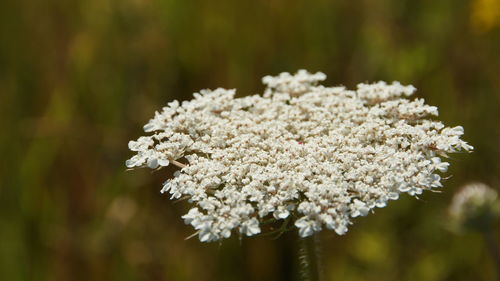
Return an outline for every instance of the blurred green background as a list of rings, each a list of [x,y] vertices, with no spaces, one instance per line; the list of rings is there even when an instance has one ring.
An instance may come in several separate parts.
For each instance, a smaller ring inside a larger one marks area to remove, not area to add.
[[[286,280],[295,277],[294,233],[277,240],[264,237],[244,239],[233,238],[223,243],[203,244],[195,239],[183,241],[193,230],[179,218],[189,207],[184,203],[175,204],[160,194],[161,184],[173,171],[165,170],[153,173],[145,169],[125,172],[124,161],[132,155],[127,148],[127,141],[142,135],[141,129],[154,112],[173,99],[189,99],[192,93],[203,88],[237,88],[240,96],[262,92],[261,76],[303,68],[328,74],[326,85],[342,84],[353,88],[359,81],[396,80],[418,87],[417,96],[440,108],[440,118],[449,126],[464,125],[466,138],[475,148],[475,153],[454,155],[443,193],[425,193],[419,201],[407,196],[365,218],[357,219],[345,237],[323,232],[324,270],[328,280],[494,280],[493,264],[478,234],[456,235],[448,230],[447,208],[452,195],[467,181],[480,180],[500,188],[500,0],[387,0],[293,1],[285,0],[223,1],[179,0],[1,0],[0,5],[0,239],[0,280]]]

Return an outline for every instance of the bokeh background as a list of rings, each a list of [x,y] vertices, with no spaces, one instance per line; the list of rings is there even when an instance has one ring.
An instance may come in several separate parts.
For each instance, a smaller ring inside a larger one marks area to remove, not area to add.
[[[294,233],[275,240],[265,237],[240,240],[233,238],[223,243],[202,244],[197,239],[183,240],[193,232],[179,217],[189,208],[185,203],[175,204],[160,194],[161,184],[173,171],[168,169],[153,173],[145,169],[125,171],[124,161],[132,155],[127,148],[127,141],[142,135],[141,129],[154,112],[173,99],[186,100],[198,89],[220,87],[237,88],[240,96],[262,92],[261,76],[303,68],[328,74],[326,84],[353,87],[360,81],[397,80],[418,87],[417,96],[440,108],[440,118],[449,126],[464,125],[466,139],[476,148],[473,154],[454,154],[448,179],[441,193],[426,193],[418,200],[406,196],[371,215],[357,220],[347,235],[341,237],[329,232],[322,233],[324,269],[327,280],[494,280],[494,267],[479,235],[473,233],[458,235],[450,231],[446,212],[451,196],[466,182],[479,179],[498,189],[500,185],[500,0],[386,0],[292,1],[288,0],[220,1],[182,0],[1,0],[0,9],[0,280],[294,280],[296,274]]]

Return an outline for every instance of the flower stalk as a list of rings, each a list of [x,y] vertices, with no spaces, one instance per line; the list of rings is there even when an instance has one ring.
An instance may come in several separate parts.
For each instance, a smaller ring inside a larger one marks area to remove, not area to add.
[[[496,268],[497,279],[495,279],[500,281],[500,249],[497,242],[495,237],[494,230],[492,229],[488,229],[490,230],[484,231],[482,233],[486,248],[488,248],[488,250],[493,260],[495,268]]]
[[[323,280],[322,273],[323,275],[321,263],[320,243],[318,234],[313,235],[305,238],[299,238],[299,262],[300,274],[301,280],[306,281],[319,281]]]

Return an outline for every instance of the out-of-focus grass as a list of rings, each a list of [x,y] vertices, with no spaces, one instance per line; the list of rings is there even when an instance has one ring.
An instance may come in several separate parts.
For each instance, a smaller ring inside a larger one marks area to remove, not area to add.
[[[384,1],[268,1],[84,0],[6,0],[0,2],[0,217],[0,280],[284,280],[293,275],[293,236],[277,240],[261,238],[239,240],[235,238],[220,244],[202,244],[195,240],[182,240],[193,231],[179,219],[188,206],[173,203],[159,193],[162,182],[173,170],[126,172],[123,163],[130,156],[126,142],[141,135],[141,127],[159,108],[172,99],[188,99],[195,90],[218,87],[237,88],[239,96],[261,92],[260,77],[303,68],[324,72],[329,76],[327,84],[342,84],[352,87],[359,81],[393,80],[414,84],[419,90],[417,95],[440,108],[441,118],[449,125],[463,125],[467,131],[465,137],[477,149],[473,154],[453,156],[450,174],[442,193],[426,193],[420,201],[404,197],[366,218],[359,219],[346,236],[338,237],[326,231],[323,236],[326,275],[333,280],[492,280],[493,268],[479,238],[473,235],[455,236],[446,230],[446,208],[452,193],[467,180],[482,180],[499,187],[500,131],[500,5],[497,0]]]

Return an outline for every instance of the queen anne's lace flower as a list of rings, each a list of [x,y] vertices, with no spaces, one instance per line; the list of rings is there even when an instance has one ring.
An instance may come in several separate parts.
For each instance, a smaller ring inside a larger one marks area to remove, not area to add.
[[[495,190],[483,183],[476,182],[465,185],[453,198],[449,211],[452,219],[452,221],[459,230],[472,230],[489,231],[489,228],[495,219],[500,216],[500,201],[497,200],[498,195],[496,190]]]
[[[265,76],[262,81],[268,86],[263,96],[257,95],[234,99],[235,90],[204,90],[194,94],[194,100],[181,102],[173,101],[144,126],[144,130],[153,134],[129,143],[129,148],[137,153],[125,163],[130,168],[147,166],[153,169],[174,164],[182,168],[164,184],[162,192],[170,194],[172,199],[188,198],[194,207],[182,218],[197,230],[200,241],[212,241],[229,237],[234,230],[249,237],[261,232],[261,222],[266,219],[284,220],[293,219],[301,237],[309,236],[325,227],[343,235],[353,217],[364,216],[376,207],[385,207],[388,201],[398,199],[400,192],[416,196],[424,190],[442,187],[439,172],[446,172],[449,164],[440,159],[448,153],[472,150],[471,146],[459,138],[463,133],[463,127],[446,127],[440,122],[426,117],[438,115],[437,107],[425,105],[422,99],[409,100],[402,97],[412,95],[415,90],[414,86],[404,86],[397,82],[391,83],[359,84],[355,91],[340,87],[325,87],[317,83],[327,77],[322,73],[310,74],[302,70],[295,74],[283,73],[276,77]]]

